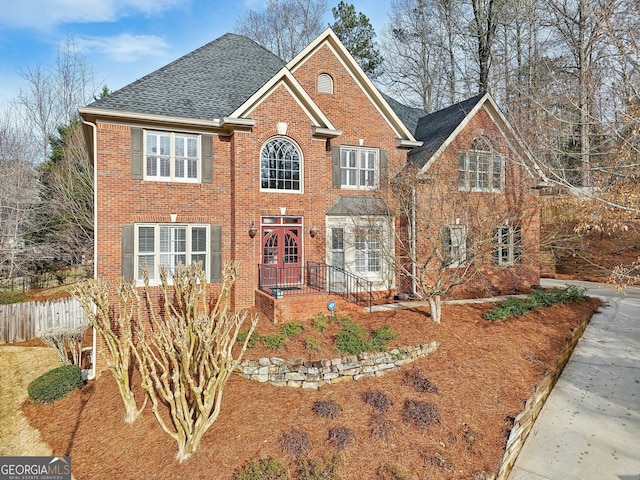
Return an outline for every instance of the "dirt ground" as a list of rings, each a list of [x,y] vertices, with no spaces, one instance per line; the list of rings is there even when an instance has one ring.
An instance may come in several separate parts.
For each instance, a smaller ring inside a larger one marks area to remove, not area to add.
[[[134,425],[123,423],[124,410],[113,379],[107,372],[81,390],[53,405],[23,404],[23,412],[57,455],[71,455],[75,479],[230,479],[248,461],[274,457],[286,464],[291,478],[296,478],[296,462],[283,451],[282,436],[297,428],[307,433],[313,445],[307,459],[318,462],[335,454],[340,461],[339,478],[346,480],[377,479],[484,479],[496,473],[514,419],[546,370],[554,368],[557,355],[563,349],[579,319],[589,318],[599,305],[598,299],[584,302],[538,309],[526,316],[494,323],[483,320],[481,314],[491,306],[478,304],[444,306],[442,325],[433,324],[425,310],[404,310],[351,317],[368,330],[387,324],[401,335],[391,346],[439,341],[437,352],[384,376],[340,383],[312,390],[277,387],[232,376],[225,390],[221,415],[204,436],[199,452],[180,465],[174,458],[177,444],[161,430],[149,407]],[[328,330],[321,336],[308,321],[304,332],[289,342],[286,351],[249,350],[245,358],[257,358],[264,355],[284,358],[335,357]],[[435,422],[420,428],[405,421],[405,407],[428,401]],[[379,414],[363,400],[364,393],[378,391],[394,402],[385,414]],[[320,417],[312,411],[314,402],[333,400],[342,408],[335,418]],[[330,430],[338,428],[350,429],[352,441],[339,450],[330,440]],[[407,374],[427,379],[438,391],[418,392]],[[316,337],[320,351],[309,354],[304,338]],[[262,334],[276,328],[263,321],[259,327]]]

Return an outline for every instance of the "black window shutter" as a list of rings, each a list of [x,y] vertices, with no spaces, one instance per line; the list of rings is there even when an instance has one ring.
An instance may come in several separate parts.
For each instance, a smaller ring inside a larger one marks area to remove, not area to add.
[[[446,226],[441,228],[442,251],[443,261],[444,265],[451,265],[451,234],[450,227]]]
[[[465,260],[468,262],[472,262],[474,257],[473,244],[473,233],[472,229],[467,227],[465,230],[466,237],[465,238]]]
[[[340,152],[340,147],[335,145],[332,149],[332,183],[334,188],[340,188],[341,186]]]
[[[122,276],[128,279],[135,279],[134,264],[134,225],[122,225],[121,230],[121,270]]]
[[[203,183],[212,183],[213,181],[212,175],[213,171],[213,154],[212,141],[213,139],[212,135],[202,135],[201,139],[202,145],[202,170],[201,174]]]
[[[494,248],[492,253],[493,259],[494,264],[498,265],[500,261],[500,252],[502,247],[501,242],[501,228],[494,228],[493,233],[494,244]]]
[[[379,189],[386,189],[388,180],[388,150],[380,150],[380,168]]]
[[[513,245],[514,263],[520,263],[522,258],[522,236],[520,227],[514,227],[513,232]]]
[[[211,259],[210,264],[211,269],[210,278],[211,282],[221,282],[222,262],[221,254],[222,246],[222,227],[219,225],[211,225],[210,230],[211,239],[210,240]]]
[[[131,179],[143,179],[143,128],[131,128]]]

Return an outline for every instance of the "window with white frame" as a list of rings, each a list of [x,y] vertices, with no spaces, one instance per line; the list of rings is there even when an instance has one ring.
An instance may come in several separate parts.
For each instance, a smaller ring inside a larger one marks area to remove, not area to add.
[[[159,283],[159,273],[162,267],[167,268],[170,273],[175,271],[179,264],[188,265],[200,261],[204,272],[208,275],[209,245],[209,226],[198,224],[138,224],[136,228],[135,252],[137,281],[143,281],[143,268],[146,267],[150,283]]]
[[[520,227],[501,226],[494,229],[494,239],[493,262],[498,265],[506,265],[520,262],[521,254],[521,231]]]
[[[382,228],[378,227],[370,227],[366,228],[358,227],[355,232],[354,238],[355,254],[355,271],[360,274],[371,273],[379,273],[382,269]]]
[[[144,170],[146,180],[188,182],[199,182],[201,157],[200,148],[200,135],[146,130],[144,138],[145,145]]]
[[[446,264],[451,267],[457,267],[463,265],[467,258],[467,234],[465,225],[451,225],[443,228],[442,233],[443,254]]]
[[[343,269],[345,268],[344,235],[344,227],[335,227],[331,229],[331,265],[338,268]]]
[[[340,148],[340,162],[341,188],[362,189],[372,189],[378,187],[379,175],[379,150],[371,148],[344,146]]]
[[[286,137],[276,137],[269,140],[263,147],[261,151],[261,189],[266,190],[287,191],[298,192],[302,191],[302,156],[297,145]]]
[[[458,184],[460,190],[495,192],[502,190],[504,181],[504,162],[503,157],[494,150],[486,139],[482,138],[475,138],[469,150],[461,152],[459,156],[458,166],[459,178]]]

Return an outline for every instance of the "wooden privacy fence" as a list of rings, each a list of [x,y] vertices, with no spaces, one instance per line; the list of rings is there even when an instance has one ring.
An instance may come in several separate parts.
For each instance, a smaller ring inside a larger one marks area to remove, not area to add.
[[[73,298],[64,298],[64,299],[36,302],[28,302],[5,305],[0,305],[0,344],[27,340],[39,337],[40,333],[44,330],[55,327],[77,327],[88,322],[86,315],[79,302]]]

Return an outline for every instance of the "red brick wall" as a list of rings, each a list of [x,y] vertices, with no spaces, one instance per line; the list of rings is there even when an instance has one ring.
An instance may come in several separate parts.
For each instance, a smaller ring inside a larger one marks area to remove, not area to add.
[[[280,215],[280,207],[286,207],[286,214],[304,217],[303,236],[304,260],[323,262],[325,258],[325,214],[341,195],[377,195],[381,192],[346,190],[332,187],[331,147],[338,145],[362,145],[388,150],[389,172],[396,172],[406,160],[406,151],[396,149],[397,136],[378,109],[373,105],[331,50],[325,45],[293,72],[309,96],[316,102],[335,128],[344,133],[330,141],[312,138],[313,122],[287,88],[279,86],[247,116],[256,122],[250,132],[237,132],[230,136],[213,135],[213,184],[149,182],[131,179],[131,142],[129,125],[98,123],[97,213],[99,220],[97,239],[98,276],[116,279],[121,273],[121,225],[139,222],[169,222],[172,212],[178,215],[177,222],[200,222],[222,225],[222,258],[242,260],[240,271],[233,293],[236,308],[253,307],[258,283],[258,265],[261,260],[261,241],[259,233],[252,240],[248,234],[250,223],[254,223],[259,232],[261,215]],[[303,156],[303,193],[260,192],[260,150],[266,141],[277,134],[276,122],[287,122],[287,135],[300,146]],[[480,112],[469,127],[450,147],[444,158],[455,161],[458,148],[466,147],[479,128],[501,148],[506,148],[498,131],[484,112]],[[320,94],[315,91],[319,73],[330,73],[334,82],[334,94]],[[537,217],[534,213],[527,225],[526,241],[532,252],[537,248]],[[308,231],[314,225],[319,233],[312,239]],[[527,202],[533,199],[533,195],[526,194]]]

